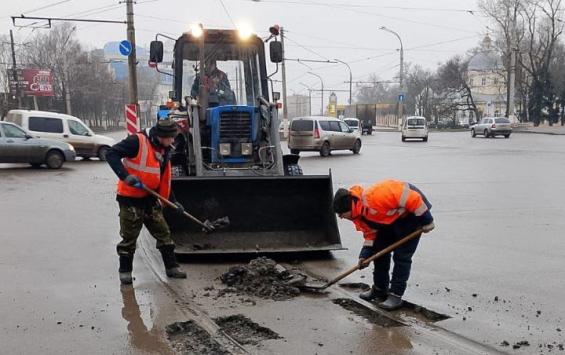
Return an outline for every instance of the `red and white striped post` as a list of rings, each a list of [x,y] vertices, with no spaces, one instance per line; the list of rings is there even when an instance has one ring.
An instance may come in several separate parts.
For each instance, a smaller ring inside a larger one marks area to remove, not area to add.
[[[135,104],[126,104],[125,107],[125,111],[126,127],[129,135],[130,134],[136,134],[140,129],[140,125],[137,113],[137,105]]]

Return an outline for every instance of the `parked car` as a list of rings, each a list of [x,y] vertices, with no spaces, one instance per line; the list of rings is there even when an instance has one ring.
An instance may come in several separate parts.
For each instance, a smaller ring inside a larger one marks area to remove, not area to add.
[[[293,154],[298,154],[302,151],[319,151],[321,156],[328,157],[333,150],[350,150],[355,154],[359,154],[362,143],[358,134],[343,121],[333,117],[315,116],[309,117],[301,117],[293,119],[290,126],[288,146]]]
[[[401,133],[401,137],[403,142],[407,139],[422,139],[422,141],[427,142],[428,140],[428,130],[427,121],[425,117],[417,116],[408,116],[404,121],[402,125]]]
[[[478,135],[482,135],[486,138],[490,137],[494,137],[498,135],[502,135],[506,138],[509,138],[512,132],[511,122],[507,118],[499,117],[486,117],[476,124],[471,126],[471,136],[474,137]]]
[[[358,136],[361,136],[362,132],[362,129],[360,120],[356,118],[343,118],[343,120],[349,127],[353,129],[355,133],[357,133]]]
[[[76,155],[85,158],[97,157],[101,160],[105,160],[106,153],[110,147],[116,143],[112,138],[96,134],[79,119],[69,115],[51,112],[27,110],[10,110],[6,116],[5,121],[14,123],[24,128],[35,137],[60,140],[70,144],[76,149]]]
[[[23,129],[15,124],[7,122],[0,122],[0,163],[28,163],[35,167],[39,167],[44,164],[51,169],[56,169],[61,168],[66,161],[74,161],[76,156],[75,150],[73,146],[67,143],[56,140],[35,138]]]

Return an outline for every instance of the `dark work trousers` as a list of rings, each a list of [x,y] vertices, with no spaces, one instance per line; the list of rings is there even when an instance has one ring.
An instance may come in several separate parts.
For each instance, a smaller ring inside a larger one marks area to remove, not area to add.
[[[400,246],[395,250],[377,259],[373,262],[374,266],[374,272],[373,277],[375,286],[383,290],[389,289],[390,292],[400,296],[404,294],[410,274],[412,261],[412,257],[416,250],[420,239],[420,235],[416,238],[411,240]],[[389,226],[379,229],[373,247],[373,254],[382,250],[411,233],[420,227],[414,215],[411,214],[399,219]],[[391,256],[394,263],[391,279],[389,275]]]

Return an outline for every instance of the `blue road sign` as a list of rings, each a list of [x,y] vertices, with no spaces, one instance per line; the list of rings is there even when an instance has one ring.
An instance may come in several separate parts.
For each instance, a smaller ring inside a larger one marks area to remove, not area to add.
[[[119,43],[119,50],[121,54],[125,56],[129,56],[130,55],[132,51],[132,47],[130,42],[126,40],[124,40]]]
[[[398,96],[398,100],[399,102],[403,102],[404,100],[404,94],[399,94]]]

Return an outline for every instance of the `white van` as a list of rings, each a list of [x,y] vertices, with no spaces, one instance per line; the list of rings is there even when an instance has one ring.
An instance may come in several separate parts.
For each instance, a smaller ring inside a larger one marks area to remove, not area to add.
[[[429,141],[428,140],[428,130],[427,121],[425,117],[419,116],[408,116],[403,122],[401,131],[402,135],[402,142],[412,138],[417,139],[421,139],[425,142]]]
[[[85,158],[97,157],[101,160],[105,160],[106,153],[111,146],[115,144],[115,140],[109,137],[96,134],[79,119],[73,116],[52,112],[28,110],[10,110],[6,116],[5,121],[14,123],[29,131],[35,137],[61,140],[72,145],[76,151],[76,155]]]

